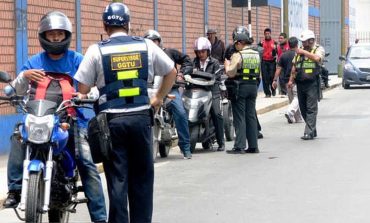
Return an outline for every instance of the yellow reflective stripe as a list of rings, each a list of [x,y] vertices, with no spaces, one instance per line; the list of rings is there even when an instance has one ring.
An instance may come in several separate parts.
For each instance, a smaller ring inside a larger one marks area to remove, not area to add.
[[[243,73],[245,73],[249,74],[250,73],[250,69],[243,69]]]
[[[118,53],[125,53],[141,51],[146,51],[147,49],[146,44],[144,43],[136,43],[134,44],[116,45],[103,46],[100,48],[101,50],[102,55]]]
[[[305,73],[308,74],[313,73],[313,69],[305,69]]]
[[[255,73],[259,73],[259,69],[255,69]]]
[[[258,78],[254,77],[244,77],[241,79],[246,80],[256,80]]]
[[[131,70],[127,71],[118,71],[117,74],[117,80],[122,80],[133,79],[137,79],[139,75],[139,74],[138,70]]]
[[[125,97],[136,96],[140,95],[140,88],[138,87],[134,87],[136,88],[119,89],[119,97]]]

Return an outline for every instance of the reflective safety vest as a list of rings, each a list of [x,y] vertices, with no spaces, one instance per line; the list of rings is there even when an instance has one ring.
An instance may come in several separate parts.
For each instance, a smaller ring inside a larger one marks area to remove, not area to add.
[[[242,58],[242,67],[237,72],[240,78],[245,81],[253,80],[256,81],[259,76],[260,72],[261,59],[260,58],[259,52],[250,48],[246,48],[239,52]]]
[[[300,82],[305,81],[311,81],[316,80],[317,76],[319,75],[321,70],[319,64],[316,62],[308,58],[302,57],[301,55],[297,55],[295,59],[296,70],[297,72],[296,81]],[[315,53],[319,46],[315,46],[315,48],[310,51],[311,53],[315,54]]]
[[[46,100],[55,102],[59,105],[63,100],[68,100],[72,98],[72,93],[76,92],[73,86],[73,79],[69,75],[65,74],[56,73],[50,72],[45,72],[46,74],[45,78],[41,81],[35,82],[31,81],[30,89],[29,100]],[[70,115],[75,116],[76,112],[74,108],[67,108],[67,113]]]
[[[148,68],[148,53],[147,46],[143,38],[139,37],[125,36],[120,36],[111,38],[98,44],[101,52],[102,58],[105,81],[105,86],[99,89],[100,97],[104,95],[106,96],[106,101],[98,106],[97,110],[100,111],[108,109],[132,108],[150,104],[147,90]]]

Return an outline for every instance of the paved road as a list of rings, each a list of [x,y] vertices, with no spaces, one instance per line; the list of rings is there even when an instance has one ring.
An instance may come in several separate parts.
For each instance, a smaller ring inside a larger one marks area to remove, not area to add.
[[[289,222],[314,223],[364,223],[370,219],[369,207],[370,197],[369,161],[370,153],[368,132],[370,132],[370,89],[359,88],[350,90],[339,88],[325,93],[325,99],[319,104],[318,138],[312,141],[303,141],[299,138],[303,133],[304,123],[288,124],[283,115],[285,107],[259,116],[265,138],[259,141],[261,154],[228,155],[223,152],[209,152],[198,149],[191,160],[182,160],[178,151],[172,150],[169,159],[160,159],[156,164],[155,198],[153,222],[168,223],[246,223],[252,222],[263,223],[285,223]],[[73,216],[72,222],[90,222],[85,206]],[[10,210],[1,210],[0,215],[1,223],[17,222]],[[232,147],[232,143],[227,143],[228,148]]]

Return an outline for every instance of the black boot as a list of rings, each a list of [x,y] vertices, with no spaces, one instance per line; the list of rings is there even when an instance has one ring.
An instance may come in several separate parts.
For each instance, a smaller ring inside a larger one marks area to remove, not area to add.
[[[217,150],[218,151],[224,151],[225,149],[225,144],[223,143],[221,144],[219,144],[219,146]]]
[[[10,190],[6,199],[3,204],[4,208],[15,208],[18,204],[20,202],[20,198],[21,192],[20,190]]]

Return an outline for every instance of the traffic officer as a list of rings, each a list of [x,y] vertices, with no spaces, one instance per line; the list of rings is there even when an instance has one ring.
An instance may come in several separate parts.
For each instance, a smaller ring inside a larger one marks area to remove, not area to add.
[[[261,60],[258,51],[254,50],[251,45],[252,42],[247,28],[243,26],[237,26],[233,32],[233,37],[235,48],[238,52],[234,53],[231,58],[231,61],[227,60],[225,62],[225,71],[229,78],[227,81],[228,93],[230,92],[233,95],[231,99],[236,135],[235,141],[233,149],[226,152],[231,153],[257,153],[259,152],[257,140],[257,123],[255,110],[257,93],[257,80],[259,76]],[[248,149],[246,149],[246,138],[248,141]]]
[[[304,134],[301,138],[304,140],[311,140],[317,136],[316,125],[316,121],[318,110],[319,91],[320,86],[319,84],[320,64],[321,64],[325,54],[324,48],[315,42],[315,35],[313,31],[309,30],[304,30],[299,39],[302,43],[303,48],[296,48],[296,55],[293,60],[292,73],[288,85],[291,89],[294,81],[297,85],[297,91],[300,109],[302,116],[306,123]]]
[[[192,158],[190,146],[190,136],[188,124],[188,116],[185,110],[178,84],[175,84],[169,93],[176,96],[169,104],[169,110],[173,115],[179,139],[178,141],[178,145],[183,154],[184,159],[190,159]],[[177,50],[172,48],[163,48],[161,35],[157,31],[153,30],[149,30],[145,33],[144,38],[151,39],[157,46],[161,47],[166,54],[173,60],[176,65],[180,65],[179,73],[178,71],[177,76],[177,81],[183,82],[183,76],[192,73],[193,69],[193,65],[189,56],[185,54],[183,54]],[[154,79],[154,89],[160,84],[156,82],[162,82],[161,77]]]
[[[105,9],[102,16],[105,31],[110,38],[89,47],[75,77],[79,83],[80,97],[85,98],[91,87],[97,86],[100,96],[96,107],[98,114],[106,114],[112,145],[108,159],[103,162],[107,182],[109,199],[109,223],[130,222],[150,223],[152,218],[153,200],[154,166],[152,152],[152,132],[153,114],[151,106],[158,109],[174,83],[176,76],[176,71],[172,60],[157,46],[150,40],[139,37],[129,36],[130,18],[129,8],[123,3],[115,2],[108,5]],[[152,82],[154,73],[158,75],[164,75],[163,81],[157,92],[153,97],[149,98],[147,91],[147,83]]]

